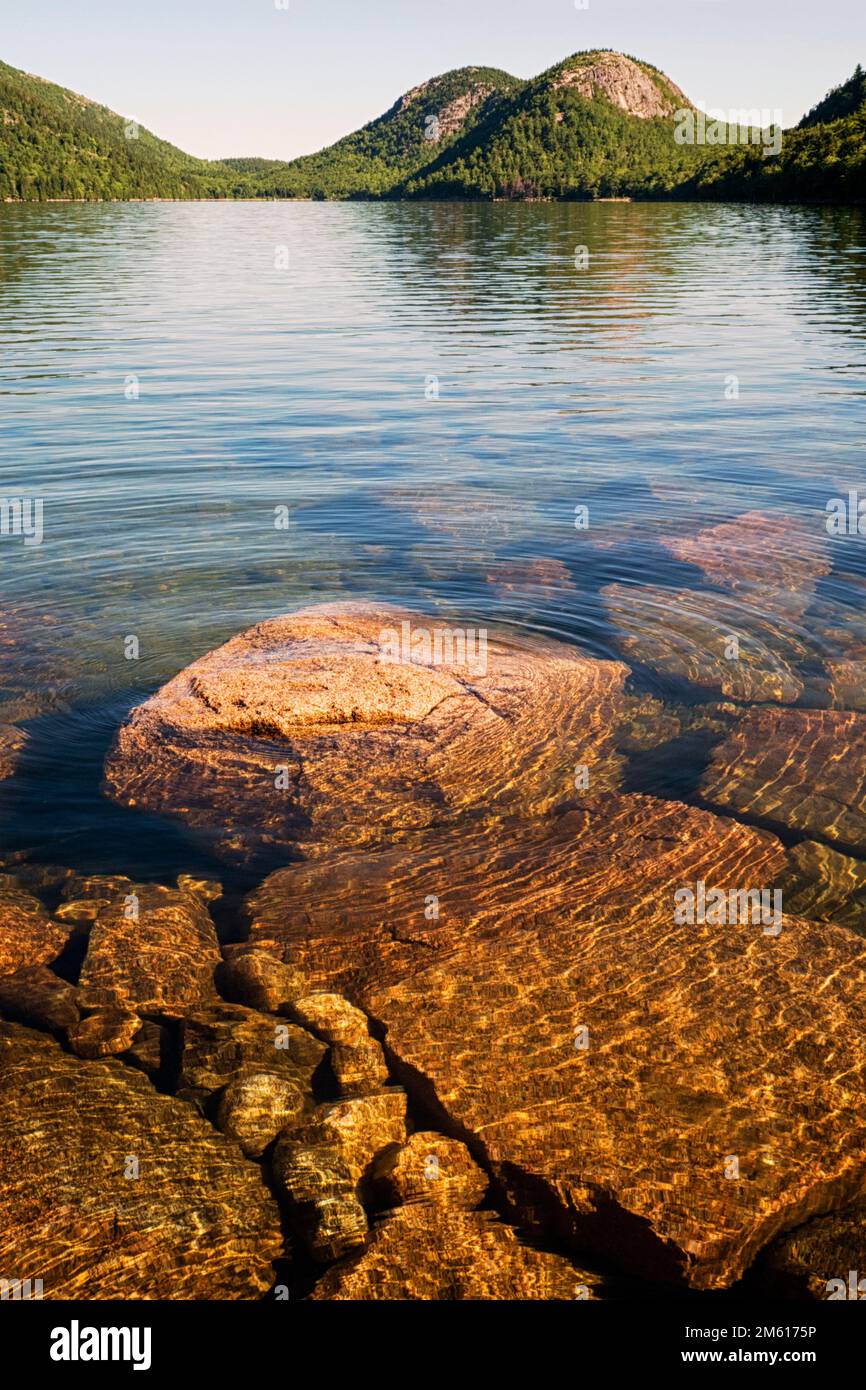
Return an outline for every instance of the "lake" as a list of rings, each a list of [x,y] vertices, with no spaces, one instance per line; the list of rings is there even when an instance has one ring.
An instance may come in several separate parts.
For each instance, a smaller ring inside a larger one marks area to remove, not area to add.
[[[828,664],[865,655],[866,538],[827,534],[827,503],[865,486],[866,222],[858,210],[673,204],[224,204],[23,205],[0,207],[0,496],[41,502],[41,536],[0,535],[0,719],[31,735],[17,773],[1,785],[2,850],[79,868],[160,879],[216,867],[180,827],[112,805],[99,792],[103,758],[127,711],[190,661],[254,622],[305,604],[352,597],[382,600],[521,635],[544,634],[632,664],[635,725],[623,738],[627,787],[693,801],[710,746],[734,707],[769,695],[706,677],[706,611],[722,639],[730,625],[711,605],[719,582],[669,544],[747,513],[773,514],[790,532],[793,581],[753,566],[735,601],[749,611],[746,627],[791,677],[794,703],[811,708],[841,702],[828,681]],[[802,598],[781,612],[778,592]]]

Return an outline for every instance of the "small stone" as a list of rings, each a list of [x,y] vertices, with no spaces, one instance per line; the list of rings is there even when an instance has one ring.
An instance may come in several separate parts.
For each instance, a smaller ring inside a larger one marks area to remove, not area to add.
[[[308,992],[308,981],[300,971],[264,951],[246,948],[229,955],[217,971],[217,983],[221,993],[229,1000],[263,1012],[281,1013],[295,1000]]]
[[[376,1160],[371,1176],[373,1188],[386,1206],[393,1207],[406,1203],[427,1202],[455,1208],[474,1209],[482,1201],[488,1186],[488,1176],[475,1162],[464,1144],[436,1132],[414,1132],[403,1147],[383,1151]]]
[[[68,1042],[73,1052],[79,1057],[93,1059],[110,1056],[125,1052],[131,1045],[141,1025],[140,1019],[134,1014],[115,1008],[106,1008],[83,1018],[68,1031]]]
[[[238,1140],[244,1152],[250,1157],[259,1157],[280,1132],[300,1119],[308,1102],[304,1093],[295,1082],[284,1076],[272,1073],[257,1072],[238,1077],[227,1086],[220,1099],[217,1117],[218,1128],[224,1133]]]
[[[178,889],[189,893],[204,903],[208,904],[220,898],[224,892],[220,881],[205,879],[187,874],[180,874],[177,878]]]

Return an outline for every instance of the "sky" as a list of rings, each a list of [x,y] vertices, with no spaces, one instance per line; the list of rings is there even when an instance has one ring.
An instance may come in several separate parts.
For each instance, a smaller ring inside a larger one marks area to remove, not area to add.
[[[248,155],[289,158],[321,148],[387,110],[402,92],[443,71],[471,64],[500,67],[522,78],[533,76],[580,48],[613,48],[650,61],[667,73],[694,102],[721,109],[766,107],[790,125],[866,58],[866,2],[859,0],[685,0],[375,0],[79,0],[0,0],[0,59],[89,96],[193,154],[209,158]]]

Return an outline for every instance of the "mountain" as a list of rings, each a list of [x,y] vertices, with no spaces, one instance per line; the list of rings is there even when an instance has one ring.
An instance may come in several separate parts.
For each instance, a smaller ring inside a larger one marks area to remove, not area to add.
[[[322,151],[287,162],[242,157],[213,162],[196,159],[111,111],[65,89],[0,63],[0,200],[171,198],[444,198],[481,199],[614,197],[794,201],[863,201],[866,184],[866,79],[861,68],[819,102],[794,131],[785,132],[781,154],[768,156],[760,145],[680,143],[678,127],[685,113],[696,112],[682,91],[654,65],[607,49],[574,54],[527,82],[494,68],[460,68],[410,89],[383,115]]]
[[[523,86],[497,111],[495,123],[482,126],[407,180],[402,190],[409,197],[539,197],[650,196],[669,192],[717,152],[674,142],[674,114],[692,106],[679,88],[654,66],[616,52],[594,50],[574,55]]]
[[[228,196],[237,182],[236,174],[222,166],[195,159],[141,127],[78,94],[0,62],[0,199],[29,200],[63,199],[188,198]]]
[[[780,154],[771,158],[763,155],[759,147],[730,150],[724,160],[713,166],[706,166],[684,187],[683,196],[728,201],[803,202],[814,201],[863,203],[866,192],[866,76],[859,65],[850,79],[830,92],[793,130],[785,131]]]
[[[384,196],[391,193],[436,156],[453,147],[458,140],[481,128],[501,110],[508,96],[522,88],[522,82],[501,70],[468,66],[436,77],[408,91],[382,116],[328,148],[287,164],[276,161],[229,159],[224,162],[238,173],[252,176],[261,190],[269,196],[320,197]]]

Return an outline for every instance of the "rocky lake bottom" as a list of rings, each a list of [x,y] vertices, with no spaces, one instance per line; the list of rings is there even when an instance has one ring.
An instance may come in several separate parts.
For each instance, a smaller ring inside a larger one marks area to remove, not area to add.
[[[9,210],[0,221],[4,491],[41,495],[44,536],[0,540],[0,1279],[41,1281],[46,1299],[590,1299],[820,1298],[866,1261],[866,578],[861,502],[865,239],[861,217],[823,209],[166,207]],[[283,241],[294,248],[288,283],[265,266]],[[590,245],[589,280],[576,275],[568,254]]]

